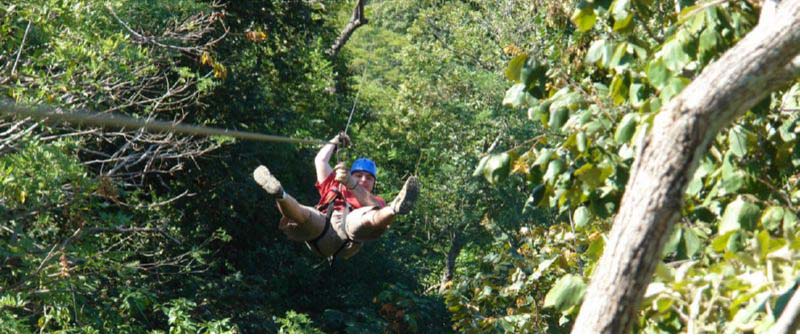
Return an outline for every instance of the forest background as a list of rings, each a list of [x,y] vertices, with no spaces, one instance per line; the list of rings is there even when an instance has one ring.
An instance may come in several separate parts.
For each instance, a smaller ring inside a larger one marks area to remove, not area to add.
[[[344,128],[352,107],[356,109],[348,131],[356,146],[340,153],[346,162],[365,155],[379,163],[378,193],[389,200],[411,173],[420,177],[423,192],[415,210],[352,259],[331,266],[277,230],[278,210],[252,180],[253,168],[266,164],[302,203],[315,204],[313,160],[318,147],[45,123],[25,118],[0,118],[0,332],[143,333],[299,333],[336,332],[359,333],[558,333],[570,331],[620,205],[635,155],[661,108],[759,24],[763,3],[744,1],[637,0],[553,1],[367,1],[362,15],[370,21],[356,29],[341,49],[331,50],[359,1],[292,1],[226,2],[186,0],[148,1],[0,0],[0,90],[3,103],[92,111],[302,138],[329,139]],[[665,234],[655,270],[630,325],[636,332],[758,332],[773,327],[794,294],[800,245],[797,229],[798,190],[797,88],[793,77],[716,135],[688,181],[677,223]]]

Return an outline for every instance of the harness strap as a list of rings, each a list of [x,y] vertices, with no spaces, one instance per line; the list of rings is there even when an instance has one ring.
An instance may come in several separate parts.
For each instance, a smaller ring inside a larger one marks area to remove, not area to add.
[[[323,231],[318,236],[311,240],[307,241],[314,249],[319,255],[323,255],[318,245],[319,240],[326,235],[331,228],[332,227],[331,220],[334,207],[334,203],[337,198],[333,198],[329,203],[327,207],[325,225]]]
[[[330,190],[336,194],[327,205],[326,214],[325,226],[322,233],[315,238],[306,242],[320,255],[323,255],[318,243],[327,233],[332,227],[331,221],[335,202],[340,197],[345,203],[345,207],[349,209],[350,205],[341,192],[337,189],[332,189]],[[345,234],[346,238],[340,246],[328,259],[329,265],[332,267],[338,254],[343,250],[351,243],[356,243],[360,244],[361,242],[355,240],[350,237],[347,231],[347,223],[346,216],[342,216],[342,223],[345,230]]]

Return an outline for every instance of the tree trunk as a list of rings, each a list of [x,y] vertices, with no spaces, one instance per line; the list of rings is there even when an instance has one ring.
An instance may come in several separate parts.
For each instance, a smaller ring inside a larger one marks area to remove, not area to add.
[[[615,218],[608,244],[596,268],[579,314],[574,325],[573,333],[627,333],[638,316],[637,312],[671,227],[678,217],[685,189],[698,164],[718,132],[773,91],[785,86],[798,74],[798,63],[792,61],[800,50],[800,0],[782,2],[773,21],[759,25],[717,61],[709,66],[679,95],[666,104],[654,121],[652,130],[639,148],[621,204],[620,211]]]
[[[796,284],[795,287],[795,291],[789,301],[784,308],[779,318],[769,330],[768,334],[784,334],[795,333],[798,328],[798,324],[800,321],[800,289],[799,291]]]
[[[358,0],[351,16],[350,20],[332,46],[327,52],[331,57],[335,57],[357,28],[368,23],[368,20],[364,16],[364,7],[366,0]]]
[[[451,243],[446,259],[446,263],[443,275],[440,282],[439,293],[443,293],[447,287],[447,283],[452,280],[454,273],[455,266],[456,260],[463,246],[463,243],[461,239],[461,235],[459,231],[456,231],[452,238]]]

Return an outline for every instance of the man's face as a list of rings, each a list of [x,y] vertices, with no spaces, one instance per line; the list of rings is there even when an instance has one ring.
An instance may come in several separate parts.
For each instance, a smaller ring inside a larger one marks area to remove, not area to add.
[[[357,181],[358,185],[361,185],[365,189],[371,193],[374,187],[375,183],[375,178],[370,174],[366,172],[358,171],[351,174]]]

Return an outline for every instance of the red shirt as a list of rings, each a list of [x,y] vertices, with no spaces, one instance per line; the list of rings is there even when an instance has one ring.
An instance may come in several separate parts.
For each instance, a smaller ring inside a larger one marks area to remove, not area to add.
[[[335,180],[335,173],[331,172],[325,179],[324,181],[315,183],[316,188],[320,194],[320,200],[316,207],[316,208],[326,212],[328,203],[338,195],[332,190],[338,189],[354,210],[363,206],[352,192],[343,184]],[[344,201],[338,197],[334,203],[334,210],[341,210],[344,206]],[[379,204],[378,205],[382,207],[386,205],[385,201],[378,196],[374,196],[377,200]]]

